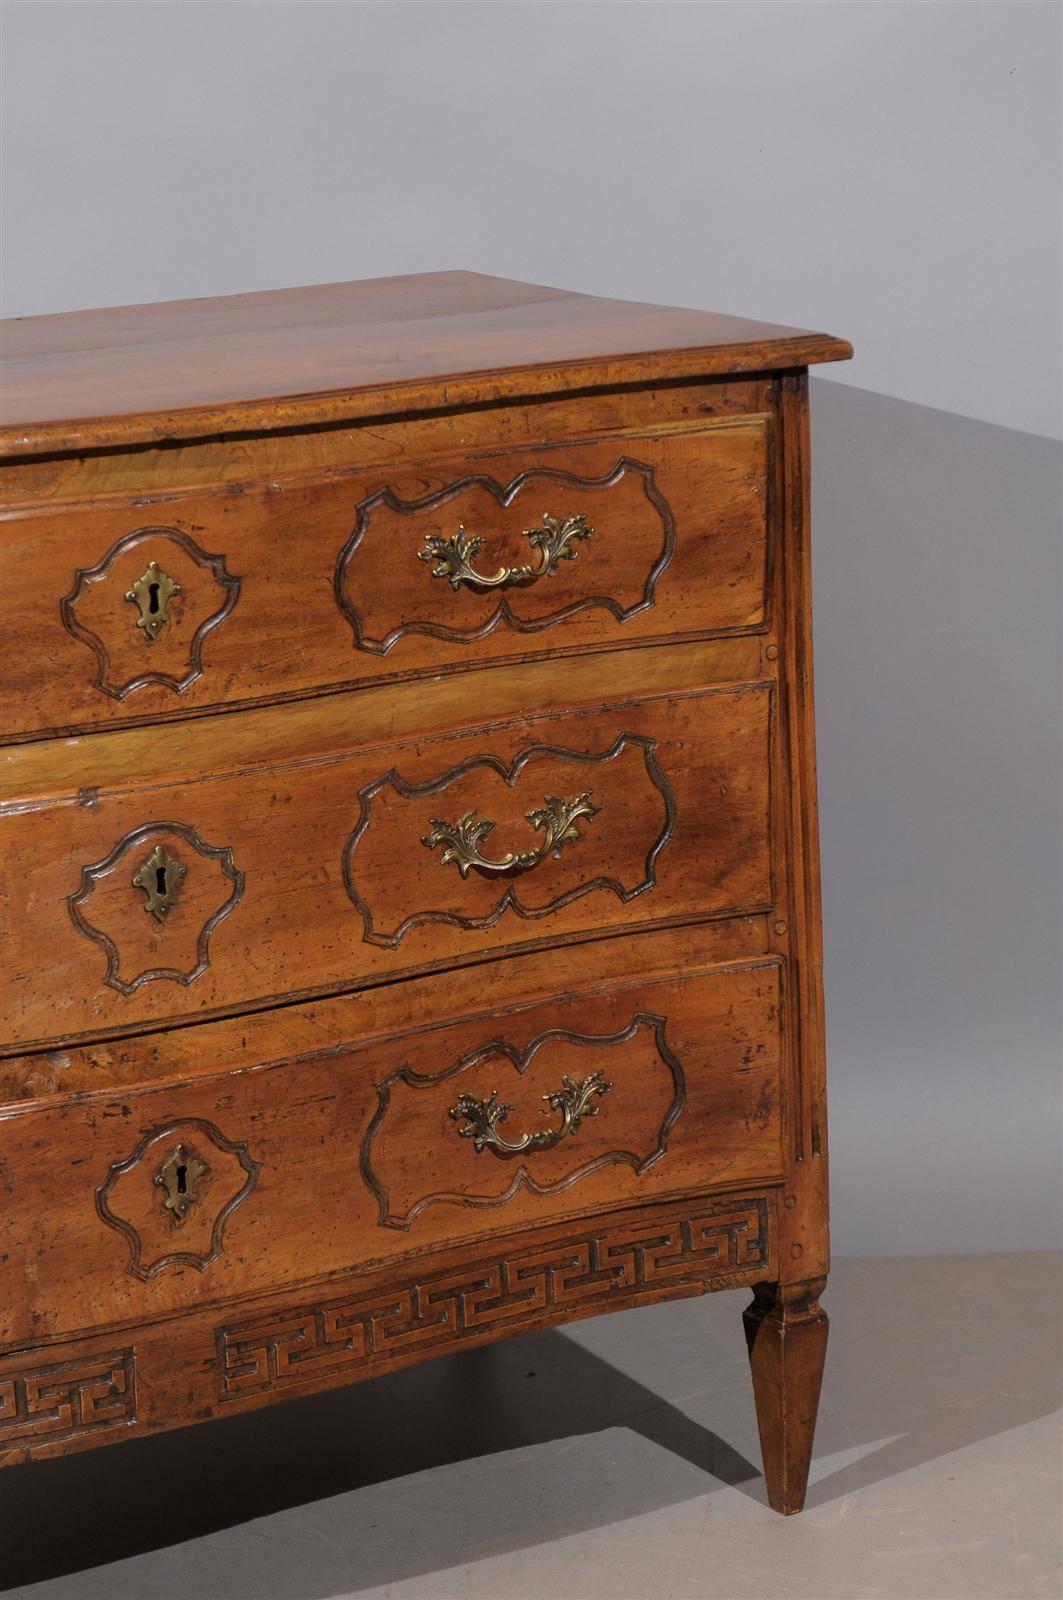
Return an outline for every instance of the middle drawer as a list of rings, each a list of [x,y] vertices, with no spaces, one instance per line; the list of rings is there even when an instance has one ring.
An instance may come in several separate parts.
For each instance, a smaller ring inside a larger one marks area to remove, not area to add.
[[[13,796],[3,830],[6,884],[5,1035],[7,1048],[37,1046],[330,991],[511,948],[637,925],[765,911],[773,899],[769,833],[771,684],[755,683],[684,691],[499,720],[480,727],[334,752],[269,757],[179,781],[111,766],[106,785]],[[225,728],[210,747],[225,761]]]

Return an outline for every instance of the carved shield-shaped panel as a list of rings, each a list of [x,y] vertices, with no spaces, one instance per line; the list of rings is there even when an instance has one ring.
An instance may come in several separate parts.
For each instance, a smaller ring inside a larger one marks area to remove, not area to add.
[[[147,684],[158,684],[180,695],[201,676],[206,639],[229,615],[237,601],[241,580],[228,573],[224,556],[206,553],[187,533],[171,526],[140,527],[116,542],[98,564],[77,570],[70,592],[60,601],[63,624],[95,659],[95,687],[113,699],[123,700]]]
[[[412,784],[393,769],[360,791],[361,815],[344,852],[344,874],[348,892],[361,913],[366,941],[395,948],[412,928],[432,921],[470,929],[491,928],[507,911],[528,919],[542,918],[590,893],[610,894],[625,903],[655,886],[657,860],[675,828],[675,797],[650,737],[623,733],[603,748],[590,753],[542,744],[527,747],[511,763],[489,754],[468,760],[428,781]]]
[[[104,858],[83,868],[81,886],[67,901],[76,930],[100,946],[107,960],[103,982],[127,997],[149,981],[167,980],[188,986],[208,969],[210,938],[218,924],[232,911],[243,894],[244,874],[235,866],[231,848],[210,846],[191,826],[177,822],[153,822],[130,832]]]
[[[222,1251],[225,1226],[231,1214],[248,1198],[258,1178],[259,1164],[250,1156],[246,1142],[229,1140],[213,1123],[200,1118],[188,1118],[148,1132],[128,1157],[113,1164],[96,1193],[96,1207],[101,1220],[124,1236],[129,1246],[129,1271],[146,1282],[170,1266],[188,1265],[202,1272]]]

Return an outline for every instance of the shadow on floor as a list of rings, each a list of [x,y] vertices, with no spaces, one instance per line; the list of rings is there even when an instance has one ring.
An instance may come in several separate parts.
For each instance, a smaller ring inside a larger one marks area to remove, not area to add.
[[[625,1426],[691,1465],[699,1476],[734,1485],[758,1480],[759,1468],[676,1406],[559,1332],[544,1332],[260,1412],[3,1473],[0,1483],[3,1586],[23,1585],[203,1537],[221,1529],[387,1482],[571,1438]],[[417,1563],[448,1560],[446,1548],[426,1551],[420,1537],[393,1550],[392,1572],[379,1571],[373,1582],[406,1569],[415,1544]],[[622,1497],[631,1515],[660,1505],[660,1488],[647,1480]],[[569,1526],[528,1522],[526,1538],[555,1538],[580,1527],[584,1511],[574,1503]],[[187,1600],[187,1575],[174,1574],[173,1600]],[[293,1586],[288,1572],[277,1594],[311,1593]],[[47,1508],[48,1531],[42,1538],[42,1509]]]
[[[46,1593],[134,1600],[186,1600],[190,1594],[275,1600],[317,1600],[540,1545],[673,1506],[729,1486],[746,1496],[750,1519],[770,1519],[753,1453],[752,1404],[736,1315],[745,1297],[726,1295],[634,1311],[468,1353],[340,1391],[220,1423],[0,1474],[3,1580],[9,1587],[77,1573]],[[833,1335],[817,1442],[818,1458],[858,1450],[857,1460],[813,1482],[808,1509],[822,1508],[889,1478],[1048,1414],[1059,1404],[1060,1269],[1057,1257],[1031,1255],[839,1261],[828,1292]]]
[[[1018,1217],[1043,1241],[1058,1207],[1058,1035],[1047,996],[1056,993],[1055,900],[1058,655],[1058,446],[838,385],[819,383],[816,392],[817,646],[833,1082],[835,1217],[843,1247],[950,1241],[1012,1244]],[[47,1600],[232,1600],[320,1600],[507,1552],[518,1553],[585,1530],[606,1528],[729,1488],[722,1538],[749,1516],[761,1541],[767,1525],[736,1295],[608,1317],[207,1427],[0,1474],[0,1586],[48,1582]],[[1048,1414],[1058,1401],[1058,1272],[1048,1258],[996,1256],[838,1262],[825,1300],[833,1327],[818,1437],[809,1513],[815,1519],[880,1483]]]
[[[1015,1255],[867,1259],[839,1262],[832,1277],[835,1338],[817,1433],[817,1455],[822,1456],[868,1440],[887,1440],[852,1464],[812,1479],[805,1510],[820,1507],[1057,1411],[1063,1401],[1063,1258],[1053,1253]],[[847,1317],[843,1328],[838,1325],[839,1310]]]

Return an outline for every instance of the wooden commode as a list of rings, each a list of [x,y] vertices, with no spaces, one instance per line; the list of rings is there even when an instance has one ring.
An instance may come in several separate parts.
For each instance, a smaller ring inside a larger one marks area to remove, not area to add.
[[[771,1505],[792,1513],[803,1501],[828,1326],[818,1303],[828,1267],[820,941],[809,617],[807,366],[851,354],[845,342],[814,333],[450,272],[278,292],[29,318],[3,324],[3,1015],[0,1069],[0,1462],[19,1463],[245,1411],[509,1335],[606,1311],[726,1287],[753,1290],[745,1320]]]

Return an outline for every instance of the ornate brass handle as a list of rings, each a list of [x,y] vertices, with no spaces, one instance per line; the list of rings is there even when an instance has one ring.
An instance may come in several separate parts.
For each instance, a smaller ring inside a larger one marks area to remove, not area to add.
[[[581,837],[575,823],[580,818],[592,819],[602,808],[591,803],[588,791],[567,799],[546,795],[543,807],[530,810],[525,815],[535,828],[544,831],[544,841],[534,850],[516,853],[510,852],[500,859],[488,858],[481,853],[480,846],[497,824],[489,819],[477,819],[475,810],[468,811],[454,823],[432,818],[430,833],[421,840],[430,851],[440,844],[445,845],[439,862],[444,865],[454,862],[464,879],[474,867],[485,873],[496,874],[528,870],[551,856],[558,857],[565,843]]]
[[[417,557],[423,561],[435,561],[431,576],[447,578],[455,591],[463,584],[481,588],[494,588],[530,584],[554,573],[561,560],[573,560],[577,555],[576,542],[589,538],[594,531],[581,514],[562,519],[543,513],[543,527],[524,530],[523,535],[538,553],[536,565],[501,566],[492,576],[477,572],[471,563],[484,544],[481,536],[468,534],[462,524],[451,539],[428,537]]]
[[[565,1136],[578,1130],[584,1118],[597,1115],[599,1108],[592,1097],[605,1095],[612,1087],[600,1070],[583,1079],[562,1077],[562,1089],[543,1096],[552,1110],[560,1113],[562,1119],[560,1127],[525,1134],[515,1141],[509,1141],[497,1130],[515,1107],[501,1102],[494,1090],[483,1101],[462,1094],[449,1114],[453,1119],[465,1123],[458,1131],[461,1137],[472,1138],[477,1152],[489,1147],[497,1157],[506,1158],[531,1150],[546,1150],[559,1143]]]

